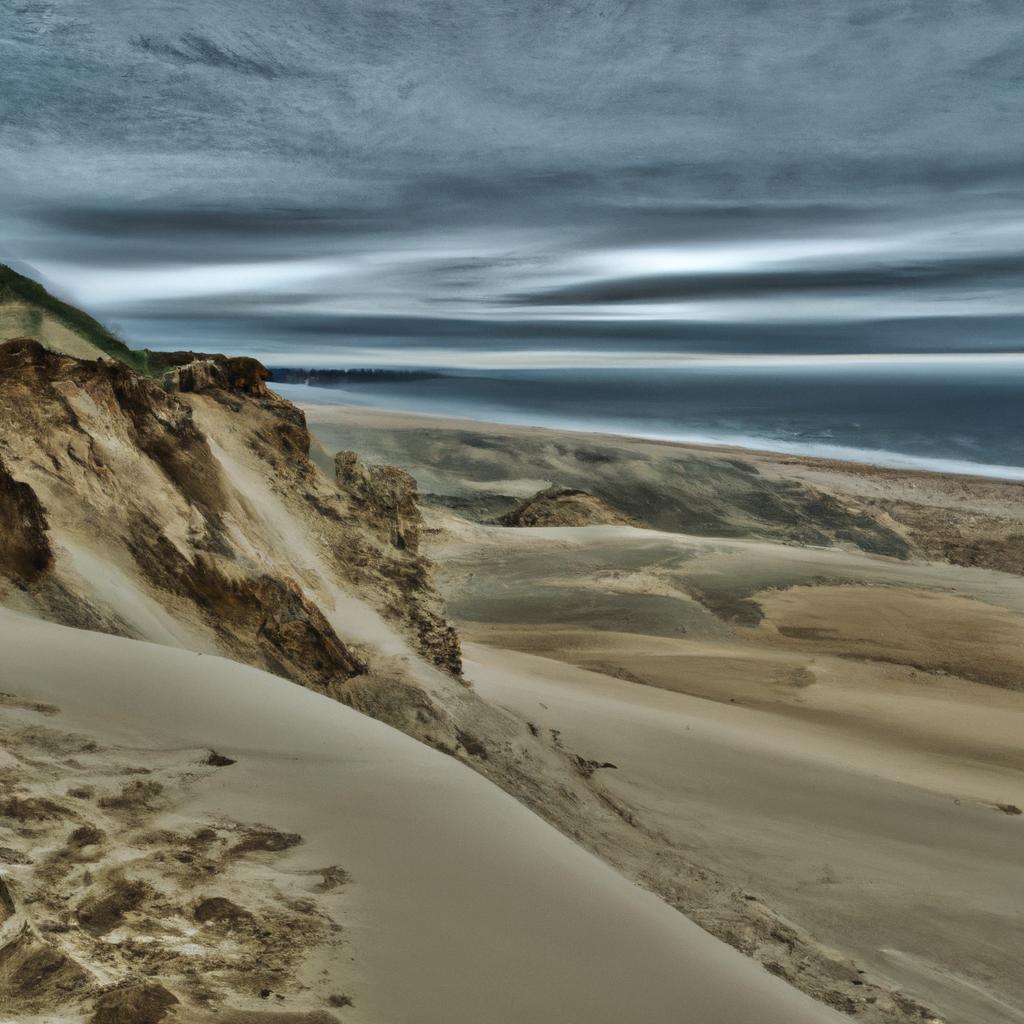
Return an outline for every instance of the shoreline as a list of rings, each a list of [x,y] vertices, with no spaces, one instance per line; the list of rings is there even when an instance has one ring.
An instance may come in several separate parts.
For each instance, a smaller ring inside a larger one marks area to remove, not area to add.
[[[365,422],[369,419],[380,419],[382,425],[399,426],[406,420],[442,429],[473,429],[481,432],[546,433],[614,442],[633,442],[691,450],[701,453],[740,456],[786,464],[804,464],[807,468],[877,475],[912,475],[930,478],[959,479],[1014,485],[1024,484],[1024,466],[1020,467],[913,456],[895,452],[855,449],[842,446],[815,452],[795,446],[771,446],[758,444],[753,437],[749,445],[730,440],[653,434],[629,433],[567,425],[489,420],[468,416],[419,412],[392,407],[346,402],[307,401],[292,393],[281,392],[271,383],[271,389],[304,409],[340,410]],[[888,461],[875,461],[871,455],[888,457]]]

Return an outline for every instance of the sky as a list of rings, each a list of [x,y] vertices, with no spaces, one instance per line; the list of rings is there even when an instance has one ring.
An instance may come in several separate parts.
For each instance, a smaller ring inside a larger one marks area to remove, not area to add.
[[[28,269],[141,344],[245,350],[295,363],[550,364],[552,357],[598,365],[712,354],[744,358],[1024,351],[1024,16],[1018,0],[615,0],[342,1],[338,0],[11,0],[0,7],[0,259]]]

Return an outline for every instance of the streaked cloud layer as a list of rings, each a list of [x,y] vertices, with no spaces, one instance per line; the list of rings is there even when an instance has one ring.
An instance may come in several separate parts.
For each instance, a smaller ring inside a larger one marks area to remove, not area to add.
[[[842,5],[788,1],[677,4],[662,0],[611,4],[295,1],[290,4],[39,0],[0,11],[0,176],[5,192],[3,257],[30,263],[59,288],[148,341],[176,344],[214,335],[224,346],[301,351],[328,359],[347,351],[462,350],[474,366],[494,352],[590,351],[614,360],[645,352],[826,353],[1013,350],[1024,326],[1024,77],[1018,70],[1024,27],[1018,4],[993,0],[943,5],[907,0]]]

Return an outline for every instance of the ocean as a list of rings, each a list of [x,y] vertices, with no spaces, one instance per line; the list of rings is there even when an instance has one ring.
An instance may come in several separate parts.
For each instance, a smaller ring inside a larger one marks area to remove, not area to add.
[[[513,424],[525,424],[696,443],[709,443],[866,462],[880,465],[1024,480],[1024,359],[965,361],[939,359],[810,365],[708,366],[633,369],[446,371],[428,379],[389,378],[328,388],[294,384],[271,385],[292,401],[352,404]]]

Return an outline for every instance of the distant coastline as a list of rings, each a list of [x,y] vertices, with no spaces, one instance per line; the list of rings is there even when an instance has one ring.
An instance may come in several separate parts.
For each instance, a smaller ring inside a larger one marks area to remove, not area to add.
[[[415,370],[368,368],[334,369],[268,366],[271,382],[329,388],[343,386],[347,384],[394,383],[438,379],[446,375],[439,372],[426,370]]]
[[[1010,424],[992,423],[982,439],[964,439],[963,416],[951,416],[947,426],[921,414],[921,406],[908,401],[904,418],[882,420],[867,413],[863,416],[840,415],[832,402],[813,398],[798,420],[789,411],[786,392],[753,415],[750,395],[732,395],[722,386],[701,396],[693,390],[679,398],[676,415],[664,375],[660,381],[645,375],[644,387],[623,387],[620,396],[603,389],[596,394],[578,391],[570,375],[560,375],[559,388],[550,388],[540,401],[538,388],[531,395],[512,378],[465,378],[439,373],[418,377],[386,370],[358,376],[347,371],[318,371],[338,375],[331,384],[301,380],[285,381],[275,372],[270,385],[295,403],[343,405],[448,419],[626,437],[688,446],[718,447],[903,470],[1024,482],[1024,459]],[[952,382],[953,392],[946,395],[951,408],[964,393],[958,382]],[[774,428],[772,404],[788,422],[783,429]],[[870,409],[872,396],[867,394],[865,404]],[[1001,405],[992,401],[989,413]],[[375,387],[358,388],[364,382]]]

